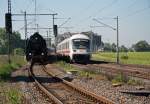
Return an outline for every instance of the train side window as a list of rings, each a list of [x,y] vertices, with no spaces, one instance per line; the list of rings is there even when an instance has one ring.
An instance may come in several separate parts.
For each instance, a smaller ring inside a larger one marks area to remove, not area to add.
[[[69,49],[69,43],[67,41],[67,49]]]

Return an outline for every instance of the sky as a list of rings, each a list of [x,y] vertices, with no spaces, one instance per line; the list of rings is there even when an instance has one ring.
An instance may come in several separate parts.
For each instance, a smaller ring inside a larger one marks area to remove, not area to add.
[[[119,18],[119,44],[122,45],[129,47],[133,44],[134,44],[140,40],[146,40],[149,44],[150,42],[150,0],[36,0],[36,13],[55,13],[59,14],[55,16],[55,24],[62,27],[58,29],[59,34],[61,34],[65,32],[79,32],[92,31],[102,36],[102,41],[107,42],[114,43],[112,42],[116,43],[116,31],[109,27],[103,25],[93,20],[95,19],[114,28],[116,28],[116,22],[117,22],[115,18],[118,16]],[[25,11],[28,13],[35,13],[35,0],[11,0],[12,12],[12,14],[21,13]],[[28,28],[33,27],[35,27],[35,23],[38,24],[39,28],[52,28],[52,16],[37,16],[36,18],[36,22],[34,21],[36,17],[32,16],[27,16]],[[24,18],[23,16],[14,16],[12,17],[13,23],[13,29],[14,31],[18,31],[21,33],[21,37],[24,38],[24,21],[21,21],[25,19]],[[0,27],[4,27],[5,25],[5,14],[8,10],[7,9],[7,0],[0,0]],[[46,30],[39,30],[40,34],[44,36],[46,36],[48,30],[44,29]],[[32,33],[36,30],[28,30],[28,38]],[[52,30],[50,30],[49,33],[52,38]]]

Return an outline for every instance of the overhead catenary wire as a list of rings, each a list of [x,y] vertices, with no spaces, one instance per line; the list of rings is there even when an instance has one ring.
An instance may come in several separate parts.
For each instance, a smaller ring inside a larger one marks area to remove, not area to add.
[[[134,0],[127,8],[131,8],[132,7],[136,4],[138,0]]]
[[[114,30],[115,30],[117,29],[113,27],[102,22],[94,18],[93,20],[101,24]]]
[[[150,6],[143,8],[135,11],[123,17],[122,19],[128,18],[129,17],[143,12],[149,9],[150,9]]]
[[[71,18],[70,17],[60,25],[59,24],[59,29],[61,27],[68,22]]]
[[[95,13],[93,15],[89,16],[90,18],[94,17],[101,12],[111,7],[119,1],[117,0],[113,0],[112,2],[100,9]]]
[[[102,8],[100,9],[95,13],[94,13],[91,15],[87,17],[80,20],[79,23],[82,21],[82,23],[88,20],[89,19],[95,18],[96,15],[101,12],[111,7],[115,4],[116,4],[118,0],[113,0],[113,1]]]

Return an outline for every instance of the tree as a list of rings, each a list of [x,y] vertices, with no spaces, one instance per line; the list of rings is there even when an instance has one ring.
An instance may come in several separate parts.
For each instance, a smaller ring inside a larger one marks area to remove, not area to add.
[[[123,45],[121,45],[120,50],[122,52],[128,52],[128,48],[127,48]]]
[[[10,36],[10,44],[11,42],[10,47],[10,52],[14,52],[12,51],[16,48],[24,48],[25,40],[23,40],[22,41],[21,36],[19,32],[13,32]],[[8,42],[9,42],[8,38],[8,34],[6,34],[5,28],[0,28],[0,54],[7,54],[8,52]]]
[[[142,40],[133,45],[131,46],[135,49],[134,50],[139,52],[144,51],[150,51],[150,45],[148,44],[149,43],[144,40]]]
[[[109,43],[104,43],[104,51],[111,51],[111,44]]]
[[[116,52],[116,44],[114,43],[112,43],[111,47],[111,51],[114,52]]]

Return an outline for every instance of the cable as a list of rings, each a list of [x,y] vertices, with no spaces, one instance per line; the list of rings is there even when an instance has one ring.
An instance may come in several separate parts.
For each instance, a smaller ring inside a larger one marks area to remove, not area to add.
[[[117,3],[118,0],[113,0],[111,3],[105,6],[99,10],[97,11],[98,12],[93,14],[95,15],[91,15],[86,18],[83,18],[85,19],[78,21],[81,22],[82,20],[82,24],[85,20],[86,22],[88,18],[89,19],[93,18],[99,13],[106,9],[111,7],[112,6],[116,3]]]
[[[92,19],[95,21],[101,24],[114,30],[115,30],[117,29],[113,27],[102,22],[97,20],[98,19]]]
[[[136,1],[132,1],[134,2],[127,7],[128,8],[130,8],[134,6],[138,0],[134,0]]]
[[[127,18],[131,16],[135,15],[144,11],[150,9],[150,6],[147,7],[142,9],[140,9],[129,14],[122,19]]]
[[[33,23],[35,21],[32,21],[28,23],[27,26]],[[19,29],[16,31],[19,31],[25,28],[24,26]]]
[[[68,22],[71,18],[68,18],[67,20],[60,25],[59,24],[59,28]]]
[[[112,7],[114,4],[118,2],[118,0],[113,0],[111,3],[105,6],[99,10],[97,11],[98,12],[94,14],[94,18],[98,13],[99,13],[103,11],[108,8]],[[92,16],[88,16],[91,18],[93,15]]]

